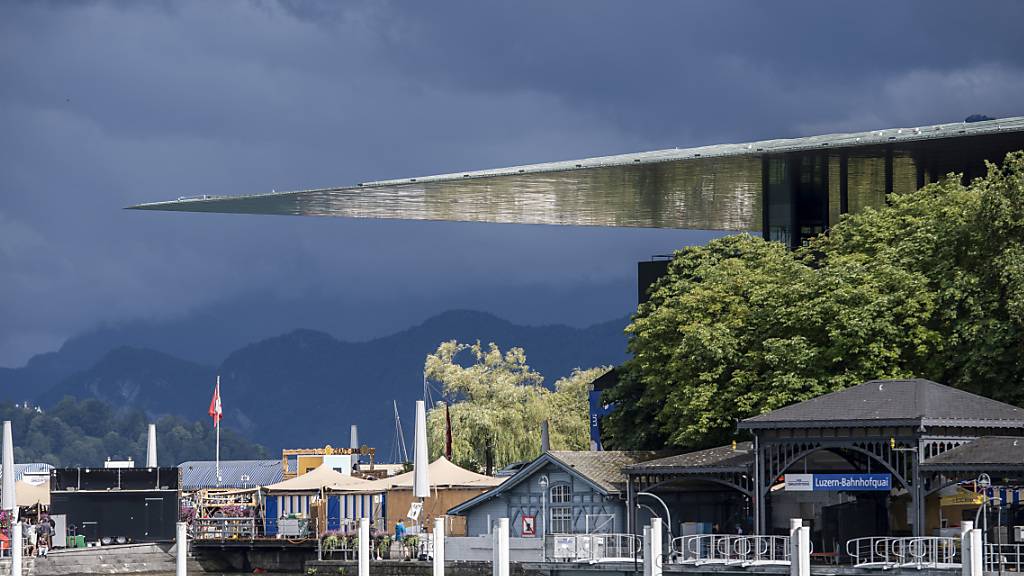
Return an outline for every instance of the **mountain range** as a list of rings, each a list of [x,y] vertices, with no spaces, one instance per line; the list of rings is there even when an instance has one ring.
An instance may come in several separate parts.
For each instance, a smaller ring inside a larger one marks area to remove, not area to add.
[[[191,420],[205,419],[216,375],[220,376],[226,426],[274,451],[284,447],[348,446],[350,424],[359,424],[361,441],[377,448],[380,460],[391,460],[395,435],[393,401],[397,403],[406,435],[410,441],[414,401],[424,396],[422,370],[425,357],[446,340],[494,342],[504,349],[514,346],[525,348],[529,365],[545,376],[548,385],[577,368],[619,364],[626,359],[625,317],[580,329],[561,325],[521,326],[483,312],[451,311],[431,317],[419,325],[364,342],[343,341],[323,331],[300,329],[254,342],[227,353],[219,363],[199,362],[149,347],[140,347],[130,337],[132,332],[117,328],[101,329],[68,341],[59,351],[37,355],[21,368],[0,368],[0,399],[32,402],[44,407],[53,406],[65,396],[100,399],[114,406],[142,409],[153,418],[169,414]]]

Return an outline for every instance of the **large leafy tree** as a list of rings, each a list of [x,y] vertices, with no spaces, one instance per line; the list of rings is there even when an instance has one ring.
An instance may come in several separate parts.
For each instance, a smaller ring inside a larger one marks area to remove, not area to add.
[[[525,352],[520,348],[512,348],[504,352],[494,343],[486,346],[447,341],[425,360],[426,378],[439,382],[450,403],[448,407],[452,425],[452,457],[455,462],[467,468],[482,470],[536,457],[539,453],[541,421],[548,420],[552,447],[556,449],[585,449],[588,441],[588,400],[589,384],[609,368],[575,370],[571,375],[556,382],[553,390],[546,387],[542,376],[527,365]],[[444,452],[446,428],[446,406],[439,402],[428,414],[431,455],[436,458]]]
[[[796,251],[746,235],[728,237],[677,252],[666,277],[656,284],[649,302],[641,306],[627,330],[634,357],[621,370],[620,384],[607,395],[620,407],[605,423],[612,445],[635,447],[700,447],[720,443],[733,434],[737,420],[873,378],[923,376],[1013,403],[1024,401],[1024,364],[1019,362],[1024,338],[1024,153],[1009,155],[1001,167],[990,165],[988,175],[965,187],[955,175],[911,193],[890,196],[887,206],[846,217],[827,234]]]

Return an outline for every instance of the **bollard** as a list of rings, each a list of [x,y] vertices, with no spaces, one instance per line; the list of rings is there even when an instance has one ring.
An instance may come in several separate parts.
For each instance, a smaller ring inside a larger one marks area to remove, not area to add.
[[[438,517],[434,519],[433,542],[433,576],[444,576],[445,564],[445,552],[444,548],[445,542],[445,517]]]
[[[176,576],[186,576],[187,569],[186,568],[188,548],[187,533],[187,524],[184,522],[176,522]]]
[[[650,576],[661,576],[663,571],[663,557],[662,553],[663,547],[663,530],[661,518],[656,517],[651,519],[650,530],[650,540],[651,572]]]
[[[643,527],[643,569],[644,576],[652,576],[653,568],[651,545],[652,540],[651,531],[651,526],[649,525]]]
[[[493,562],[492,572],[493,576],[509,576],[509,522],[508,518],[499,518],[496,530],[493,537],[493,548],[492,552]]]
[[[810,576],[810,551],[809,528],[803,526],[802,519],[791,519],[790,526],[790,576]]]
[[[358,546],[358,576],[369,576],[369,562],[370,564],[369,550],[370,546],[369,519],[365,517],[359,519]]]
[[[975,576],[972,571],[972,561],[971,536],[973,529],[973,521],[964,520],[961,524],[961,572],[962,576]]]
[[[963,521],[961,524],[961,554],[962,576],[983,576],[983,560],[984,548],[982,540],[982,530],[975,528],[972,521]]]
[[[23,527],[21,521],[13,520],[14,523],[12,528],[11,549],[12,553],[11,564],[11,576],[22,576],[23,572]]]

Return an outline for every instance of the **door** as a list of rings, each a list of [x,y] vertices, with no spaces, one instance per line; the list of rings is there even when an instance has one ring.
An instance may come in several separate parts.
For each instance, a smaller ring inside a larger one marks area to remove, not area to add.
[[[145,523],[145,536],[151,538],[161,534],[164,519],[163,508],[163,499],[159,498],[145,498],[145,511],[144,515]]]

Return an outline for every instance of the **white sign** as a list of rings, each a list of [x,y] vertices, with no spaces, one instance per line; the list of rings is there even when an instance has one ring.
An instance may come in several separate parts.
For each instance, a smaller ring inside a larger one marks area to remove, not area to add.
[[[813,491],[813,474],[785,474],[784,477],[785,491]]]
[[[409,511],[407,515],[408,518],[414,521],[418,519],[421,513],[422,509],[422,502],[412,502]]]

